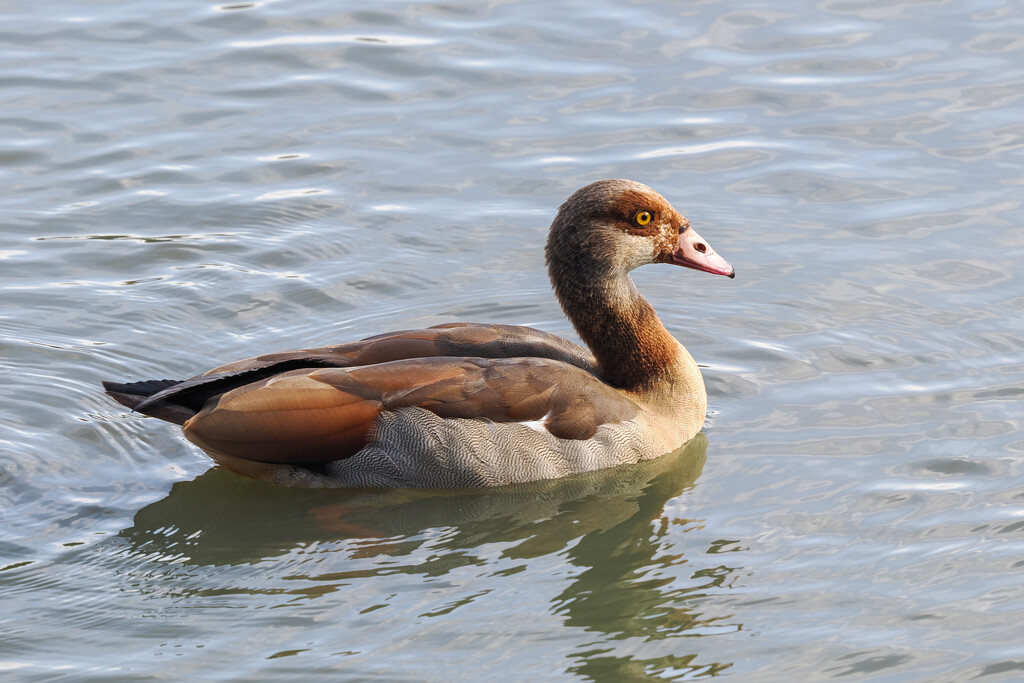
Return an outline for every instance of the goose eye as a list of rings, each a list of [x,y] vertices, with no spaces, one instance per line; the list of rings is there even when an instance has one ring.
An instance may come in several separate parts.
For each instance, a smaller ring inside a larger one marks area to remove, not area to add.
[[[638,225],[643,226],[649,224],[652,219],[651,213],[647,211],[642,211],[635,215],[635,220]]]

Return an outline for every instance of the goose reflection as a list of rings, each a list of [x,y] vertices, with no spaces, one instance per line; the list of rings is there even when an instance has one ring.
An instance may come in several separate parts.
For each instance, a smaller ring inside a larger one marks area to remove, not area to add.
[[[120,532],[123,551],[179,566],[261,565],[237,592],[284,592],[316,600],[339,590],[351,591],[373,577],[397,574],[439,576],[463,566],[492,564],[494,544],[500,544],[502,558],[524,560],[557,554],[572,570],[560,594],[550,596],[549,609],[570,629],[596,635],[586,641],[638,638],[647,643],[683,635],[700,635],[715,627],[714,620],[700,616],[692,604],[722,580],[722,575],[701,577],[697,570],[679,572],[688,565],[680,550],[680,535],[700,525],[694,520],[667,517],[665,505],[694,485],[705,463],[707,438],[700,434],[676,452],[652,461],[555,480],[486,490],[420,491],[410,490],[351,491],[280,488],[213,469],[191,481],[176,483],[165,498],[138,511],[133,526]],[[649,661],[612,656],[607,646],[570,652],[567,670],[585,678],[633,677],[639,670],[698,669],[673,653]],[[488,580],[516,581],[512,572],[505,578]]]

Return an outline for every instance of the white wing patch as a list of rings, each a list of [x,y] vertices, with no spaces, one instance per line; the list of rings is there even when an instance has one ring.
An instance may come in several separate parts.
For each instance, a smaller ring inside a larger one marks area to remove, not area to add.
[[[550,433],[545,424],[547,420],[551,417],[553,410],[549,410],[547,414],[537,420],[523,421],[517,423],[535,431],[546,434],[550,434]]]

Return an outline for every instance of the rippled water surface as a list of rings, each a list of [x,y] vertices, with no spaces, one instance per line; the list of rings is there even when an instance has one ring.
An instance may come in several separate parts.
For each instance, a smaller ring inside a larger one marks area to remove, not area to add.
[[[471,2],[15,2],[0,9],[0,672],[6,680],[410,680],[675,680],[722,676],[744,681],[843,680],[896,681],[1024,680],[1024,18],[1024,5],[994,0],[643,3]],[[661,190],[738,270],[734,281],[660,265],[637,271],[636,280],[671,330],[703,365],[710,395],[709,424],[686,449],[648,464],[514,489],[483,492],[355,492],[279,489],[217,470],[170,425],[126,413],[101,393],[98,381],[187,376],[230,359],[455,320],[523,323],[572,336],[545,281],[541,244],[555,209],[574,188],[602,177],[632,177]]]

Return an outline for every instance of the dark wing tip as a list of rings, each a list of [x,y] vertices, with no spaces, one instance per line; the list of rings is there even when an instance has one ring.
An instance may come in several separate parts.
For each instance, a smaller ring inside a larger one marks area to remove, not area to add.
[[[122,405],[135,411],[152,396],[166,389],[179,384],[179,380],[162,379],[125,383],[102,381],[103,390],[116,401]],[[170,405],[156,410],[145,410],[145,414],[179,424],[181,424],[196,412],[179,406]]]
[[[117,393],[129,394],[138,396],[142,398],[146,398],[166,389],[181,383],[180,380],[163,379],[159,380],[147,380],[135,382],[121,383],[106,381],[101,382],[104,389],[108,394]]]

